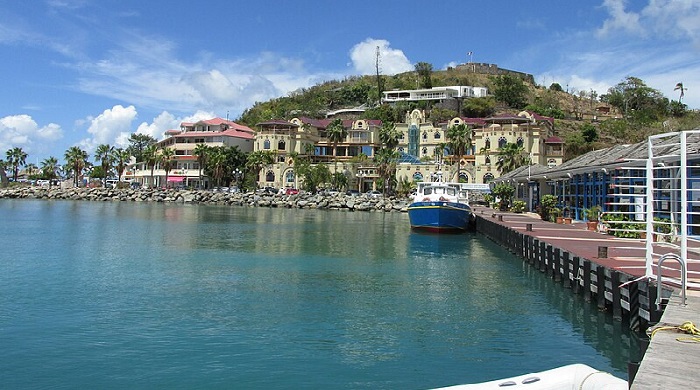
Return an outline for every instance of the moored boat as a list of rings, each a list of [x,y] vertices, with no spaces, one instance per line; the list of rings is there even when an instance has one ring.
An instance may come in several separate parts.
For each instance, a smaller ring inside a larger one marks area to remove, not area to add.
[[[584,364],[572,364],[545,371],[480,383],[457,385],[433,390],[464,390],[499,389],[558,390],[567,389],[574,390],[628,390],[628,382],[610,374],[593,368]]]
[[[460,232],[468,230],[474,224],[474,216],[467,200],[467,195],[457,183],[450,183],[434,182],[432,183],[420,183],[413,201],[408,207],[409,218],[412,229],[435,232]]]

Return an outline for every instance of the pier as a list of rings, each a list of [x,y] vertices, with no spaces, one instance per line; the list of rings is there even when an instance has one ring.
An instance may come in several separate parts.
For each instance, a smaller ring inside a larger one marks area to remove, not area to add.
[[[657,280],[645,278],[645,241],[640,239],[628,239],[586,230],[586,223],[557,224],[541,220],[538,215],[503,212],[483,207],[477,207],[473,209],[477,219],[477,231],[505,247],[557,283],[602,309],[610,311],[619,326],[627,326],[634,331],[649,333],[658,327],[664,326],[663,330],[657,331],[648,343],[641,362],[630,362],[629,375],[633,389],[665,388],[693,388],[700,378],[695,363],[700,356],[700,342],[676,328],[685,323],[700,324],[700,292],[690,288],[683,303],[680,286],[672,282],[681,278],[680,263],[664,262],[661,303],[657,303]],[[700,284],[700,262],[689,262],[687,282],[691,285]],[[700,260],[700,248],[693,252],[693,260]]]

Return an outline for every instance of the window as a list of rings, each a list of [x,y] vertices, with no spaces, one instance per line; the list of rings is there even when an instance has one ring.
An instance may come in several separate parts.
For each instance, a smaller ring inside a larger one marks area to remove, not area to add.
[[[490,156],[487,155],[485,158],[485,162],[488,166],[489,165],[491,164],[491,160]]]
[[[505,147],[506,144],[508,143],[505,137],[500,137],[498,141],[498,147],[499,149]]]
[[[422,137],[423,140],[427,141],[428,137],[428,136],[427,132],[423,132]]]
[[[295,179],[295,175],[293,170],[290,170],[289,172],[288,170],[285,176],[285,181],[288,183],[293,184]]]
[[[523,147],[524,143],[524,141],[522,137],[518,137],[517,141],[516,142],[517,146],[519,147]]]
[[[270,141],[267,139],[266,139],[263,144],[263,148],[266,150],[269,150],[270,148]]]
[[[434,134],[434,139],[441,139],[441,135],[439,131],[436,131]]]
[[[274,182],[275,180],[275,176],[273,172],[272,171],[268,171],[266,174],[266,182]]]
[[[280,140],[278,143],[278,145],[277,149],[280,150],[285,150],[286,146],[286,144],[284,140]]]
[[[422,153],[423,155],[427,155],[428,151],[427,147],[423,147],[422,149]]]
[[[489,173],[488,173],[484,175],[483,179],[483,183],[485,184],[489,183],[494,180],[494,178],[493,174]]]
[[[419,172],[417,172],[413,174],[413,177],[414,181],[418,181],[419,182],[423,180],[423,174]]]
[[[485,149],[490,149],[491,145],[490,139],[488,138],[486,138],[485,141]]]

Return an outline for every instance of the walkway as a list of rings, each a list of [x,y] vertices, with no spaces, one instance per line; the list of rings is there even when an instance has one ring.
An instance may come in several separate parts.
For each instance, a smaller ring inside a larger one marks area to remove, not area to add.
[[[480,207],[474,207],[474,212],[484,218],[492,217],[492,221],[543,241],[601,265],[623,272],[635,277],[641,277],[645,275],[645,240],[639,239],[618,238],[611,235],[586,230],[585,222],[574,222],[570,224],[557,224],[541,220],[538,214],[530,213],[519,214],[506,212],[500,212],[490,208]],[[688,285],[700,290],[700,245],[689,253],[688,276]],[[680,280],[680,265],[676,262],[670,260],[664,262],[663,273],[665,284],[668,277]],[[607,258],[599,258],[598,247],[607,247]],[[656,243],[657,251],[663,249],[664,243]],[[526,230],[528,224],[532,224],[532,231]],[[668,246],[669,252],[674,250]]]
[[[556,224],[543,221],[535,214],[519,214],[498,212],[490,208],[476,207],[473,212],[482,217],[525,234],[602,265],[628,274],[634,277],[642,277],[645,273],[645,241],[640,239],[625,239],[586,230],[586,224],[581,222],[570,224]],[[632,385],[631,389],[681,389],[696,388],[700,380],[700,373],[695,362],[700,361],[700,343],[690,340],[690,336],[676,330],[664,330],[656,333],[650,341]],[[688,321],[700,327],[700,290],[696,288],[689,291],[686,304],[682,304],[679,289],[676,288],[657,326],[679,326]],[[700,248],[696,244],[690,252],[688,281],[700,286]],[[680,278],[679,264],[673,261],[665,261],[663,274],[665,282],[667,275]],[[598,247],[607,247],[607,258],[599,258]],[[533,231],[526,229],[530,223]]]

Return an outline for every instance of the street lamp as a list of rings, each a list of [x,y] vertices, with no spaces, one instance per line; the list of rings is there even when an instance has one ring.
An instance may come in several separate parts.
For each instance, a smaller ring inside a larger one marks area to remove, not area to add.
[[[240,191],[240,181],[243,175],[243,172],[238,168],[237,168],[233,170],[234,180],[235,178],[236,185]]]

